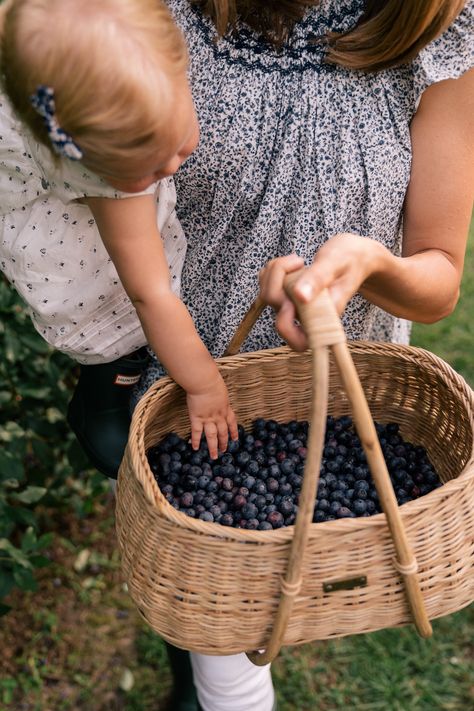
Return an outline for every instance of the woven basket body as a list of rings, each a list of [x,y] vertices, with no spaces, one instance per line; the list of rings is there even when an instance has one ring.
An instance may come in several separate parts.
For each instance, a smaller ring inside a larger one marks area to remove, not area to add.
[[[116,517],[123,569],[131,596],[150,627],[178,647],[209,654],[228,654],[264,648],[271,632],[281,593],[281,576],[285,574],[294,526],[272,531],[241,530],[191,519],[170,506],[159,490],[146,461],[146,451],[171,430],[185,436],[190,432],[183,391],[166,377],[147,392],[135,412],[129,442],[119,475]],[[434,355],[413,347],[357,342],[349,345],[374,421],[399,423],[403,438],[425,447],[444,485],[431,493],[401,507],[402,519],[419,566],[419,581],[429,619],[455,612],[474,600],[474,402],[472,389],[448,366]],[[282,643],[289,645],[403,625],[412,622],[401,575],[393,565],[394,549],[384,514],[311,525],[303,562],[303,578]],[[285,421],[308,419],[311,407],[311,355],[282,348],[222,358],[219,362],[239,423],[247,427],[257,417]],[[337,371],[331,358],[328,414],[338,416],[352,412]],[[326,591],[328,583],[356,580],[366,577],[366,586]]]

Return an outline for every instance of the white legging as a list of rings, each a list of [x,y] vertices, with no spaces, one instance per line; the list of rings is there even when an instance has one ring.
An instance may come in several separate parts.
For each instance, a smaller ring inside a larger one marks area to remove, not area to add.
[[[244,653],[220,657],[194,653],[190,653],[194,680],[200,704],[204,711],[272,711],[275,703],[275,695],[271,678],[270,665],[259,667],[252,664]],[[111,488],[115,493],[116,485],[116,480],[110,479]]]
[[[275,701],[275,697],[270,670],[270,665],[259,667],[252,664],[244,653],[219,657],[195,653],[190,653],[194,679],[200,705],[204,711],[272,711]]]

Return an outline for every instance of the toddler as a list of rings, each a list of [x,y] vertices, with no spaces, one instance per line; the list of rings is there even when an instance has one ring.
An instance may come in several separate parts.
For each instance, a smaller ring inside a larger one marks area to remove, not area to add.
[[[184,41],[164,4],[156,0],[9,0],[0,7],[2,94],[0,98],[0,269],[26,302],[36,329],[50,344],[81,363],[80,379],[68,410],[68,421],[97,469],[115,478],[129,422],[128,393],[146,363],[145,343],[149,343],[173,379],[186,390],[193,446],[197,448],[204,432],[212,458],[227,447],[228,435],[237,438],[236,422],[223,381],[214,362],[198,336],[190,316],[178,295],[186,242],[175,212],[175,191],[171,177],[198,144],[198,125],[186,76],[187,56]]]

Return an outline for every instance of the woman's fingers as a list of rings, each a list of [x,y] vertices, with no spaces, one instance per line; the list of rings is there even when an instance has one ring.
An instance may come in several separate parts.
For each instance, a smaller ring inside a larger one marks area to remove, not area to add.
[[[276,308],[280,306],[285,297],[283,286],[284,280],[287,274],[297,270],[304,266],[304,260],[295,254],[291,254],[284,257],[280,257],[272,260],[261,270],[259,275],[260,291],[261,296],[266,303]]]
[[[275,326],[278,332],[285,341],[296,351],[304,351],[307,347],[307,340],[305,335],[301,328],[295,321],[296,315],[295,306],[290,300],[286,300],[282,305],[277,314],[275,320]]]

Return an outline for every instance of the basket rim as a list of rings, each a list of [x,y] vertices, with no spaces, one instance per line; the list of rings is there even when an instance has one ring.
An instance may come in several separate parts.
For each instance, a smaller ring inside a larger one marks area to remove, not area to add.
[[[284,543],[292,539],[295,526],[287,526],[269,531],[250,530],[224,526],[215,522],[208,522],[192,518],[174,508],[164,497],[149,466],[144,445],[144,419],[149,402],[163,392],[179,386],[168,376],[164,376],[154,383],[141,398],[133,414],[129,440],[120,470],[124,467],[125,460],[130,459],[134,474],[154,512],[176,526],[220,540],[227,539],[237,542],[244,542],[259,545],[267,540]],[[366,341],[349,341],[350,351],[369,349],[376,352],[403,356],[407,360],[422,365],[429,365],[439,370],[441,377],[462,394],[470,407],[469,421],[474,432],[474,392],[464,378],[440,357],[422,348],[397,344]],[[458,476],[429,493],[399,507],[401,516],[406,519],[413,514],[419,514],[465,485],[466,480],[474,476],[474,444],[470,458]],[[388,525],[384,512],[367,517],[345,518],[310,524],[310,530],[322,531],[322,526],[331,526],[331,532],[364,530],[371,526],[375,528]],[[287,355],[299,357],[310,352],[298,353],[286,346],[243,353],[215,359],[220,369],[227,370],[266,356],[270,359],[275,356]],[[131,443],[134,432],[138,435],[136,445],[132,450]]]

